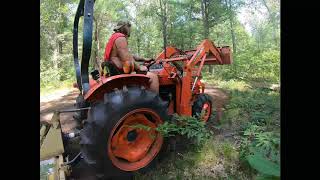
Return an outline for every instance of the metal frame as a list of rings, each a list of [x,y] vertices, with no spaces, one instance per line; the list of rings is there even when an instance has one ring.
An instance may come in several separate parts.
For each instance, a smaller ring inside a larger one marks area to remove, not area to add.
[[[94,0],[80,0],[76,13],[75,20],[74,18],[73,39],[73,49],[74,63],[76,72],[77,82],[79,89],[82,93],[83,95],[87,93],[88,92],[90,88],[89,83],[89,78],[88,71],[90,56],[91,56],[92,40],[93,17],[93,14]],[[83,42],[82,55],[81,66],[79,66],[78,51],[78,30],[79,20],[82,15],[84,19],[83,22]]]
[[[51,120],[50,123],[43,125],[40,129],[40,161],[51,159],[53,158],[54,160],[55,168],[54,166],[54,171],[50,174],[48,175],[48,179],[59,180],[65,180],[67,175],[68,177],[71,173],[71,169],[70,164],[75,163],[80,156],[80,152],[74,160],[68,162],[64,162],[64,157],[63,155],[64,151],[64,147],[63,143],[61,126],[60,119],[60,114],[63,113],[67,113],[79,111],[86,110],[90,109],[90,107],[87,108],[73,109],[55,111]]]

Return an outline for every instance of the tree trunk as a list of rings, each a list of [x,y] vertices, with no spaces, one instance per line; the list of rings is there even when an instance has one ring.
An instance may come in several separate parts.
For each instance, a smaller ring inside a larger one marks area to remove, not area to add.
[[[136,45],[138,56],[141,56],[140,52],[141,50],[141,30],[140,23],[138,19],[138,16],[136,16],[134,20],[136,25]],[[134,5],[137,12],[140,12],[140,7],[141,5],[140,0],[134,0],[136,1],[132,1],[132,2]]]
[[[59,51],[59,47],[56,46],[56,48],[54,50],[52,58],[53,66],[54,70],[58,70],[58,61]]]
[[[232,9],[232,5],[231,0],[229,0],[229,2],[225,1],[227,2],[226,3],[228,7],[229,12],[229,16],[230,28],[232,39],[233,49],[233,53],[236,53],[236,43],[234,30],[233,25],[233,18]],[[229,7],[228,4],[228,3],[229,3]]]
[[[257,42],[258,47],[258,51],[260,54],[261,44],[261,33],[262,33],[260,29],[260,26],[257,32],[257,34],[258,44]]]
[[[165,59],[166,57],[166,53],[167,39],[167,32],[166,21],[166,17],[164,17],[163,24],[163,43],[164,41],[163,46],[165,53]]]
[[[163,40],[163,45],[165,56],[166,59],[166,54],[167,38],[167,11],[166,13],[167,9],[167,4],[166,0],[161,0],[159,1],[160,3],[161,14],[162,20],[162,24]]]
[[[140,29],[139,24],[137,18],[136,20],[137,34],[136,39],[137,37],[137,45],[136,43],[137,47],[138,55],[141,56],[140,54],[141,40]]]
[[[206,0],[201,0],[201,11],[203,23],[203,29],[204,27],[203,35],[204,39],[208,39],[209,37],[209,29],[208,12],[208,3],[210,3]],[[213,67],[212,65],[209,65],[208,71],[209,73],[213,73],[214,72]]]
[[[94,42],[95,48],[93,48],[93,53],[91,57],[91,62],[93,65],[94,69],[98,69],[100,68],[99,53],[98,54],[100,46],[99,41],[98,33],[99,33],[98,29],[99,23],[98,25],[98,21],[95,17],[94,19],[95,24],[94,37]]]
[[[63,43],[60,41],[58,41],[58,53],[60,54],[64,53],[61,51],[63,51],[62,47],[63,49]]]
[[[208,14],[207,10],[208,12],[208,7],[207,0],[202,0],[201,3],[201,10],[203,23],[204,31],[203,37],[206,39],[209,37],[209,27]]]
[[[265,6],[267,10],[269,15],[269,19],[271,22],[272,29],[273,31],[272,35],[273,39],[277,45],[277,42],[278,44],[276,33],[277,35],[277,30],[275,22],[274,13],[272,12],[271,11],[268,5],[267,4],[266,0],[262,0],[263,5]]]
[[[99,32],[100,34],[99,28],[97,28],[96,37],[97,45],[97,49],[98,55],[99,57],[100,47],[101,47],[100,45],[100,41],[99,37],[100,39]],[[98,25],[99,24],[100,24],[99,22]],[[102,21],[99,21],[100,22]],[[97,22],[98,22],[98,21],[97,21]]]
[[[188,38],[189,36],[189,47],[187,48],[191,49],[192,47],[193,38],[192,40],[193,37],[193,33],[192,28],[193,30],[192,26],[189,25],[189,29],[188,30],[189,34]],[[193,3],[190,3],[190,7],[189,12],[193,12]],[[188,19],[189,17],[189,22],[193,21],[192,20],[192,13],[189,13]]]
[[[181,37],[181,49],[184,50],[185,50],[184,47],[184,37]]]
[[[139,35],[137,38],[137,48],[138,54],[140,57],[140,51],[141,41]]]

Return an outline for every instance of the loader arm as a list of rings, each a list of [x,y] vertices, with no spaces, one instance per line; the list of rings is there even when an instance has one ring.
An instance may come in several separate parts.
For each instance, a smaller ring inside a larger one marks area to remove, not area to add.
[[[181,79],[182,84],[177,84],[177,88],[179,91],[177,94],[177,103],[176,108],[178,114],[188,115],[192,115],[192,100],[194,93],[194,89],[201,75],[202,70],[204,65],[222,65],[231,64],[232,62],[230,47],[226,46],[222,47],[216,47],[214,43],[208,39],[206,39],[201,42],[196,49],[194,49],[183,51],[173,47],[166,47],[166,57],[163,50],[156,58],[157,62],[161,62],[174,63],[179,61],[183,63],[183,73]]]

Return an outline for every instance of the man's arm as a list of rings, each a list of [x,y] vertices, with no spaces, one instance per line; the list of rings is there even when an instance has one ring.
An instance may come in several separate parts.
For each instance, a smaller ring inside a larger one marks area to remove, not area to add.
[[[144,58],[133,55],[133,57],[135,60],[136,61],[142,62],[146,61],[150,61],[153,59],[151,58]]]
[[[133,57],[135,60],[136,61],[146,61],[146,59],[144,59],[144,58],[133,55]]]
[[[120,37],[116,39],[115,44],[117,49],[117,53],[121,61],[125,63],[133,63],[135,71],[136,70],[140,70],[140,66],[136,63],[135,62],[134,58],[130,53],[128,47],[127,41],[125,37]]]

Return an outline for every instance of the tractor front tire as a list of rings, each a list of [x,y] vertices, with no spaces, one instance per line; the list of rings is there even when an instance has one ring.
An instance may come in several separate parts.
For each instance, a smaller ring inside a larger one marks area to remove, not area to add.
[[[110,93],[106,93],[103,100],[93,103],[88,113],[88,118],[84,123],[84,127],[81,133],[81,149],[82,155],[86,163],[93,168],[98,179],[124,179],[131,176],[133,171],[145,172],[148,169],[156,164],[157,158],[161,150],[163,142],[163,138],[159,132],[152,130],[161,123],[168,120],[166,103],[156,94],[142,87],[125,87],[120,90],[117,89]],[[141,128],[134,127],[134,125],[142,125],[151,127],[151,131]],[[147,136],[148,133],[153,136]]]
[[[210,119],[212,115],[212,111],[213,101],[212,97],[209,95],[204,93],[199,95],[198,96],[195,101],[192,108],[192,115],[195,116],[201,115],[201,112],[204,111],[204,113],[202,119],[203,121],[207,123]]]

